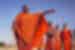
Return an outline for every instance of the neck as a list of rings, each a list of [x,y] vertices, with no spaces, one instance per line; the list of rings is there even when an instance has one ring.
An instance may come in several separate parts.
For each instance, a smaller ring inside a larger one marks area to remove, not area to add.
[[[28,11],[22,10],[23,13],[30,13]]]
[[[64,28],[64,30],[68,30],[70,28]]]
[[[24,11],[23,11],[23,13],[29,13]]]

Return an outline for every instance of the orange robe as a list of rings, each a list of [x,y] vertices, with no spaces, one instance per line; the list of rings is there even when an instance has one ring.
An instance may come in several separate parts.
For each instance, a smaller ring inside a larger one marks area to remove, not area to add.
[[[48,29],[47,24],[47,23],[44,17],[42,17],[40,23],[39,25],[38,23],[38,27],[33,37],[34,37],[32,43],[33,48],[38,48],[42,47],[41,44],[42,41],[43,43],[43,37],[47,31],[47,27]]]
[[[46,49],[47,50],[52,50],[52,41],[53,35],[48,33],[47,38]]]
[[[72,44],[71,39],[71,31],[69,30],[66,30],[62,31],[62,39],[64,42],[64,49],[67,50],[71,50],[71,42]]]
[[[46,40],[47,38],[46,46],[46,50],[52,50],[53,40],[54,34],[53,36],[54,32],[54,28],[52,27],[48,27],[48,31],[46,36],[47,36]]]
[[[60,30],[56,30],[55,35],[55,50],[61,50],[61,41],[60,34]]]
[[[36,47],[36,48],[39,47],[42,40],[42,36],[45,34],[46,31],[47,31],[47,23],[42,15],[40,19],[40,14],[25,14],[25,13],[20,13],[19,15],[17,15],[14,23],[14,31],[18,32],[14,34],[17,34],[19,38],[17,40],[18,41],[18,47],[19,47],[19,50],[24,50],[25,46],[27,44],[29,45],[30,44],[31,44],[29,47],[31,46],[31,47]],[[22,44],[23,43],[23,44]],[[25,45],[24,44],[25,44]],[[28,47],[27,47],[28,48]],[[28,50],[28,49],[27,50]]]

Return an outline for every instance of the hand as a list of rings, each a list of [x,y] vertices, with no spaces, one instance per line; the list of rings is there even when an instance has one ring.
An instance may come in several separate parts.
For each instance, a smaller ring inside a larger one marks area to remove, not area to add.
[[[46,11],[50,12],[48,13],[55,13],[55,9],[50,9]]]
[[[43,13],[44,15],[52,13],[55,13],[55,10],[53,9],[47,9],[49,10],[45,10]]]

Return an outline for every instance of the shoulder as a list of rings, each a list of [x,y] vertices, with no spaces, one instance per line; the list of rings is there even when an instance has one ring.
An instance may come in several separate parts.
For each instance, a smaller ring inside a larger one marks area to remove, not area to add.
[[[25,14],[21,12],[17,14],[16,17],[16,18],[20,18]]]
[[[33,13],[33,14],[37,16],[41,16],[42,14],[42,12],[41,11]]]
[[[21,12],[19,13],[15,16],[20,16],[24,14]]]

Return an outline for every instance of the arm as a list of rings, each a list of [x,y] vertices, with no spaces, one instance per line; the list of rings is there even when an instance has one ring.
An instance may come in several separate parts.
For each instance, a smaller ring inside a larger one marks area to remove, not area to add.
[[[23,45],[26,45],[25,40],[23,38],[22,33],[21,35],[22,32],[18,24],[19,23],[14,22],[13,23],[12,27],[15,34],[15,36],[17,40],[21,40],[23,43]]]
[[[72,33],[70,29],[69,32],[70,38],[72,38]]]
[[[54,13],[56,11],[53,9],[47,9],[49,10],[41,11],[34,14],[37,16],[44,16],[45,15]]]
[[[14,20],[12,25],[12,29],[16,38],[16,40],[18,40],[23,37],[20,36],[22,31],[21,30],[18,24],[18,21],[16,20]]]
[[[20,27],[19,16],[18,14],[13,22],[12,27],[12,28],[14,32],[15,34],[15,32],[20,33],[21,32]]]
[[[17,22],[13,22],[13,26],[12,27],[14,32],[21,33],[20,27],[19,26]]]
[[[54,13],[56,11],[53,9],[49,9],[44,11],[40,14],[42,14],[44,15]]]
[[[19,16],[20,15],[16,16],[16,17],[12,24],[12,29],[16,38],[16,40],[21,39],[23,39],[22,32],[21,28],[20,27]],[[17,36],[16,37],[16,35],[17,35]]]

